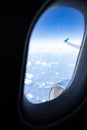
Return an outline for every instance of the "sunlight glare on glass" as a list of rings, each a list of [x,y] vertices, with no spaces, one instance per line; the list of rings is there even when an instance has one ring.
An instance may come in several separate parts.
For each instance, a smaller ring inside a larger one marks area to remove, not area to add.
[[[79,52],[83,37],[84,33],[84,26],[85,28],[84,21],[84,17],[82,13],[80,11],[73,8],[65,7],[52,7],[48,9],[47,9],[40,17],[36,23],[32,31],[31,36],[29,42],[28,54],[27,59],[25,76],[24,85],[24,94],[27,100],[32,103],[35,104],[46,102],[50,100],[52,100],[61,95],[65,89],[66,89],[72,78],[75,67]]]

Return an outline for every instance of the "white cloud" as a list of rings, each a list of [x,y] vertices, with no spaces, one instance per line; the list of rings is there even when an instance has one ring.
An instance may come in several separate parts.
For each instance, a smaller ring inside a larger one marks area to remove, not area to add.
[[[69,64],[69,67],[75,67],[75,64]]]
[[[29,93],[25,96],[28,96],[26,97],[30,99],[33,98],[33,95],[30,93]]]
[[[27,66],[31,66],[31,62],[29,60],[27,63]]]
[[[41,62],[40,61],[36,61],[35,64],[40,64]]]
[[[26,79],[25,79],[24,83],[28,85],[32,82],[32,80]]]
[[[47,63],[45,62],[41,62],[41,65],[47,66]]]
[[[33,74],[26,73],[26,78],[28,79],[32,79],[33,78]]]

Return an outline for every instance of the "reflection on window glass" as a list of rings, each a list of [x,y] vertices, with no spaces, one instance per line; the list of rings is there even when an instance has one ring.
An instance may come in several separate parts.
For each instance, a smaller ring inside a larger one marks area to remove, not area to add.
[[[28,54],[27,60],[25,77],[24,84],[24,94],[28,101],[29,101],[35,104],[45,102],[53,99],[57,97],[65,90],[72,78],[77,59],[80,48],[81,45],[84,32],[84,17],[81,12],[73,8],[65,7],[52,7],[50,8],[44,12],[37,22],[33,29],[30,39],[29,43]]]

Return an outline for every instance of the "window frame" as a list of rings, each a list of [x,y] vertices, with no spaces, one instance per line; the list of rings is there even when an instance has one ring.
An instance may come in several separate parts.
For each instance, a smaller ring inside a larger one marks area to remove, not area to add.
[[[22,64],[20,80],[20,86],[19,84],[20,89],[19,94],[18,109],[21,118],[27,125],[36,126],[45,126],[49,124],[50,125],[54,124],[55,122],[59,122],[66,117],[71,113],[78,107],[79,109],[79,106],[86,96],[87,89],[85,85],[84,87],[84,83],[86,82],[87,72],[86,68],[87,62],[86,58],[87,52],[87,30],[87,6],[85,2],[83,1],[82,1],[78,3],[78,0],[77,1],[71,0],[72,1],[66,0],[66,3],[64,0],[58,1],[59,0],[51,1],[53,0],[48,0],[40,9],[33,20],[27,34],[25,42],[24,52]],[[39,104],[33,104],[27,100],[23,94],[24,88],[24,83],[25,73],[27,58],[29,44],[29,40],[31,35],[32,30],[36,22],[43,12],[51,6],[59,6],[57,7],[63,6],[70,7],[74,8],[78,10],[84,15],[85,21],[85,28],[82,43],[79,55],[75,69],[74,73],[68,88],[57,98],[48,102],[46,102]]]

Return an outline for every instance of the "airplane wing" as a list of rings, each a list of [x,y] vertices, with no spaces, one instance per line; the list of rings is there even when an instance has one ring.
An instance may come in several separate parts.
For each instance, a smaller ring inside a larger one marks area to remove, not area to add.
[[[80,47],[81,46],[68,42],[69,38],[67,39],[65,39],[64,42],[69,45],[76,49],[79,49]]]
[[[72,43],[67,42],[65,43],[71,46],[76,49],[79,49],[81,47]]]

